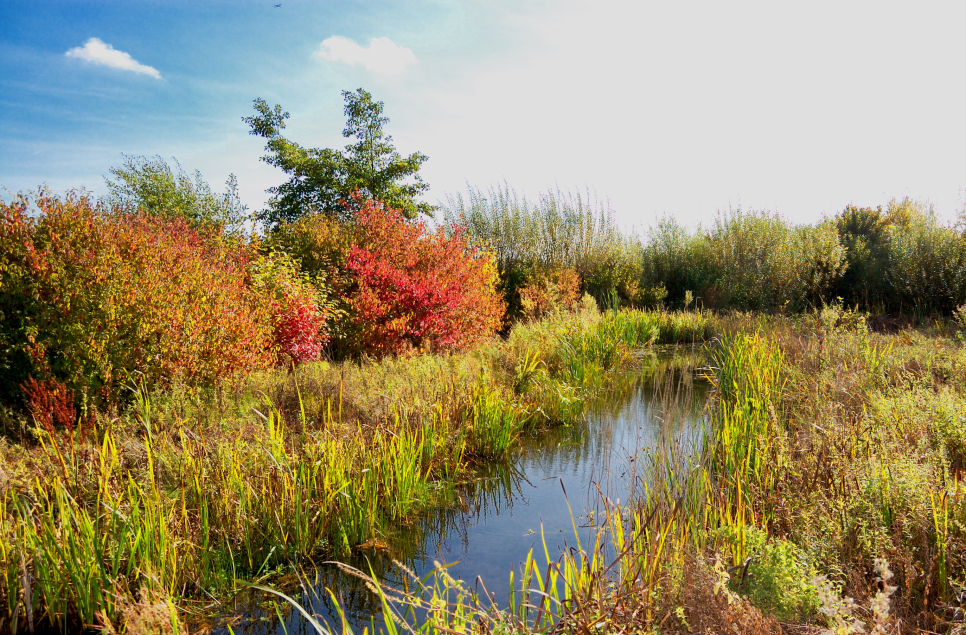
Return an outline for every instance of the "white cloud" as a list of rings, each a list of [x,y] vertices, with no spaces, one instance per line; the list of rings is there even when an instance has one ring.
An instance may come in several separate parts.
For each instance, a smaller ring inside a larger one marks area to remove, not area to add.
[[[79,59],[93,63],[149,75],[160,80],[161,75],[155,68],[138,63],[128,53],[114,49],[112,45],[105,43],[97,38],[90,38],[83,46],[71,49],[65,53],[66,57]]]
[[[320,59],[336,62],[342,62],[352,66],[360,64],[369,71],[385,74],[401,74],[409,64],[415,64],[417,60],[412,50],[395,44],[387,37],[371,38],[368,47],[363,47],[348,38],[337,36],[332,36],[323,41],[316,55]]]

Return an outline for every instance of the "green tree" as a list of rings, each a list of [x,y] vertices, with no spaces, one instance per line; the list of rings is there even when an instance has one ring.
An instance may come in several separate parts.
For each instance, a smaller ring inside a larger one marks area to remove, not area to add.
[[[836,294],[849,305],[861,304],[866,309],[882,305],[888,297],[886,282],[888,267],[888,236],[889,220],[880,207],[874,208],[869,207],[861,208],[850,204],[834,218],[840,242],[846,249],[847,268],[837,284]]]
[[[269,202],[269,208],[260,213],[259,218],[271,226],[293,221],[310,212],[318,212],[338,218],[351,216],[352,205],[348,204],[356,192],[365,199],[373,199],[400,210],[406,218],[412,219],[421,214],[432,215],[434,207],[414,199],[429,188],[417,173],[428,157],[417,152],[403,158],[392,144],[392,137],[384,134],[383,127],[390,120],[383,116],[383,102],[373,100],[371,94],[361,88],[353,92],[343,91],[347,121],[343,136],[357,141],[341,150],[303,147],[285,138],[281,133],[289,116],[278,104],[271,108],[263,99],[256,99],[253,104],[257,114],[243,119],[251,128],[251,134],[267,138],[265,162],[281,169],[291,177],[287,182],[267,190],[273,195]]]
[[[156,216],[177,216],[185,218],[197,226],[214,227],[229,234],[241,233],[249,216],[246,206],[241,203],[237,189],[237,179],[233,174],[228,177],[225,194],[215,194],[197,169],[192,176],[187,174],[176,160],[174,170],[162,157],[125,156],[123,166],[109,169],[114,179],[104,178],[109,192],[106,202],[115,207],[132,211],[140,210]]]

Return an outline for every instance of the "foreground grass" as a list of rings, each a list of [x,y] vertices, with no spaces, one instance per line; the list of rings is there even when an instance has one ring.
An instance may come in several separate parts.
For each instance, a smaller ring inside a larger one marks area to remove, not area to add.
[[[599,528],[586,537],[576,533],[565,554],[537,553],[516,575],[518,593],[498,611],[440,569],[426,579],[410,581],[413,592],[403,596],[370,580],[386,611],[397,617],[385,625],[386,632],[693,633],[960,633],[964,626],[963,595],[966,572],[966,494],[962,485],[966,441],[966,355],[961,334],[943,325],[888,333],[870,333],[862,316],[831,309],[793,319],[735,315],[723,320],[724,334],[713,348],[715,392],[700,461],[689,466],[672,448],[659,448],[651,457],[650,487],[636,502],[620,507],[604,499],[605,515]]]
[[[469,354],[306,366],[293,373],[256,376],[207,396],[180,390],[154,395],[148,387],[133,385],[134,405],[121,414],[101,413],[89,429],[49,434],[33,431],[19,442],[0,441],[0,631],[18,632],[48,626],[74,630],[95,626],[124,628],[149,613],[176,626],[185,612],[196,612],[238,589],[242,580],[263,580],[284,564],[345,554],[379,537],[383,529],[427,507],[446,504],[474,464],[504,459],[522,430],[580,418],[585,401],[608,386],[609,377],[626,365],[633,350],[659,342],[701,340],[712,332],[710,315],[623,311],[601,314],[591,305],[579,313],[517,327],[508,336]]]

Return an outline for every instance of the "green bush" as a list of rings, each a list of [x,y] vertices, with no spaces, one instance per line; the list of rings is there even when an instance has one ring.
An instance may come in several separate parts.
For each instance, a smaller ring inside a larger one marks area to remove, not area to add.
[[[848,306],[861,305],[867,307],[881,303],[885,297],[885,276],[887,268],[887,231],[888,223],[880,208],[860,208],[849,204],[834,220],[839,239],[846,251],[846,269],[836,284],[836,295],[842,298]]]
[[[796,310],[819,305],[830,296],[833,285],[845,266],[845,251],[839,242],[834,226],[829,223],[821,223],[816,226],[794,226],[777,215],[764,212],[744,212],[738,211],[720,216],[707,238],[709,277],[705,282],[704,300],[708,305],[720,307],[759,310],[789,309]]]
[[[940,225],[932,209],[906,199],[902,201],[892,201],[889,205],[889,217],[894,222],[888,229],[888,246],[887,281],[890,294],[890,304],[894,309],[940,311],[948,314],[966,298],[966,243],[957,231]]]
[[[686,308],[697,291],[705,289],[710,274],[705,240],[705,236],[699,232],[691,232],[672,218],[664,218],[649,232],[642,254],[642,286],[653,288],[664,288],[666,292],[666,304],[673,308]]]
[[[728,544],[743,539],[749,558],[747,573],[739,562],[731,571],[730,585],[733,590],[745,596],[759,609],[784,621],[800,623],[817,614],[819,603],[818,593],[811,581],[815,574],[810,569],[801,550],[792,543],[780,538],[769,537],[766,531],[753,527],[745,527],[741,536],[735,527],[726,527],[718,531],[718,540]]]
[[[489,247],[496,253],[503,291],[510,316],[516,318],[522,314],[520,290],[545,272],[566,269],[575,270],[582,281],[582,291],[592,294],[600,305],[614,304],[614,297],[621,303],[634,305],[647,300],[648,289],[641,289],[641,244],[638,237],[625,234],[617,225],[610,207],[594,200],[589,194],[572,194],[559,191],[543,194],[535,205],[507,186],[498,186],[486,192],[471,187],[466,198],[459,194],[449,198],[444,213],[449,227],[465,226],[474,240]]]
[[[847,269],[836,285],[836,294],[848,304],[873,309],[904,313],[942,312],[948,314],[966,299],[966,242],[959,231],[941,223],[931,207],[921,202],[906,199],[889,201],[886,210],[849,206],[834,219],[839,238],[846,250]]]

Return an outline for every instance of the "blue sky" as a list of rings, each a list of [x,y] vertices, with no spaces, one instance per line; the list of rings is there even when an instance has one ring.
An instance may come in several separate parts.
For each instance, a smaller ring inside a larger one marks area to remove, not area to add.
[[[258,96],[291,112],[287,135],[306,146],[344,146],[341,90],[363,87],[386,104],[390,132],[401,152],[421,151],[430,157],[423,170],[431,202],[471,184],[484,186],[504,181],[531,196],[548,187],[589,188],[610,201],[624,224],[646,226],[665,213],[690,223],[707,222],[728,206],[775,210],[794,220],[813,221],[848,204],[877,205],[902,195],[929,200],[948,219],[963,207],[966,184],[966,49],[960,43],[966,3],[942,2],[600,2],[537,1],[315,2],[284,0],[214,2],[44,2],[0,3],[0,184],[14,191],[47,183],[56,190],[82,186],[103,193],[103,176],[127,154],[176,157],[187,170],[199,169],[217,189],[230,173],[238,175],[243,200],[257,210],[266,198],[264,190],[285,177],[260,161],[262,145],[241,120]]]

